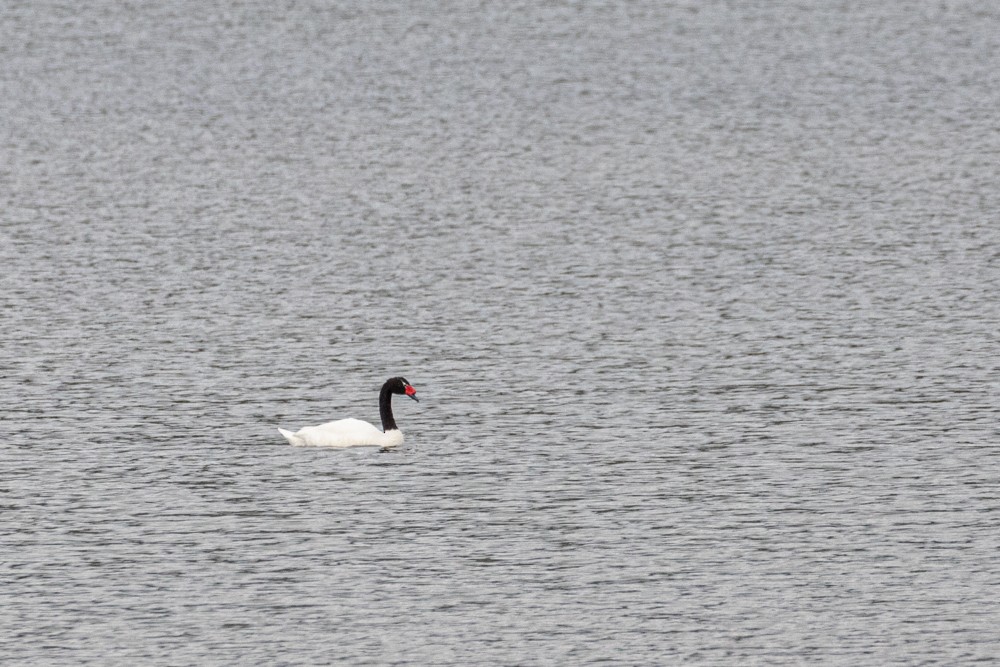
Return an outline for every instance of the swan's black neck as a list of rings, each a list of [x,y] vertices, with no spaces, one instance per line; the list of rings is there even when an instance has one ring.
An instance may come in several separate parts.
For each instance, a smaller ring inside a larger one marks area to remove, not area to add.
[[[399,430],[394,420],[391,404],[391,399],[392,393],[390,387],[390,382],[386,382],[381,389],[379,399],[379,408],[381,421],[384,433],[393,430]]]

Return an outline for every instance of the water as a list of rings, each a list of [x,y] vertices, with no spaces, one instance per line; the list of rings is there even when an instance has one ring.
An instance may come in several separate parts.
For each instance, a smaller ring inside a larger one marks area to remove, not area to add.
[[[304,3],[8,4],[0,14],[0,339],[2,343],[0,460],[0,657],[5,664],[586,664],[967,663],[1000,655],[998,390],[1000,150],[1000,15],[991,3],[676,3],[460,3]],[[348,416],[376,421],[378,385],[400,373],[417,386],[422,403],[396,402],[407,443],[395,452],[291,449],[274,430]]]

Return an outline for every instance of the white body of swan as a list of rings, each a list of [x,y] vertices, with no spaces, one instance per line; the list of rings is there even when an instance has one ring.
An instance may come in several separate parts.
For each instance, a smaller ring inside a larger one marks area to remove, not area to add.
[[[382,430],[367,422],[351,418],[328,422],[317,426],[305,427],[295,433],[278,427],[278,431],[294,446],[310,446],[339,448],[361,446],[374,446],[386,448],[396,447],[403,443],[403,434],[395,424],[391,404],[391,394],[401,394],[417,400],[415,388],[402,377],[395,377],[386,381],[380,390],[379,403]]]
[[[321,424],[317,426],[305,427],[294,433],[281,428],[277,429],[293,446],[341,447],[364,446],[394,447],[403,443],[404,437],[400,429],[394,429],[384,432],[368,422],[351,418]]]

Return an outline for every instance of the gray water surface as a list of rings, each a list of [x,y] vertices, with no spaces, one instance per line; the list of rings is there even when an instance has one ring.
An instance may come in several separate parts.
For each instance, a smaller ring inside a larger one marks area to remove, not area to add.
[[[1000,656],[1000,354],[1000,124],[1000,13],[990,2],[683,2],[393,3],[7,3],[0,16],[0,662],[13,665],[610,664],[961,664]],[[422,398],[395,405],[406,443],[393,451],[292,449],[276,431],[351,416],[377,422],[377,389],[391,375],[406,375]]]

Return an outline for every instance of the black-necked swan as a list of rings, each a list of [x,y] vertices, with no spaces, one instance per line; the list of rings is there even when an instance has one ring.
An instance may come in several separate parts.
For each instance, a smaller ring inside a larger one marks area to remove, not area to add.
[[[395,377],[387,380],[382,386],[379,397],[379,409],[383,429],[380,430],[370,423],[352,418],[343,419],[301,429],[294,433],[280,428],[277,429],[293,446],[345,447],[362,446],[396,447],[401,444],[404,439],[394,420],[391,404],[391,394],[402,394],[418,401],[415,388],[403,377]]]

